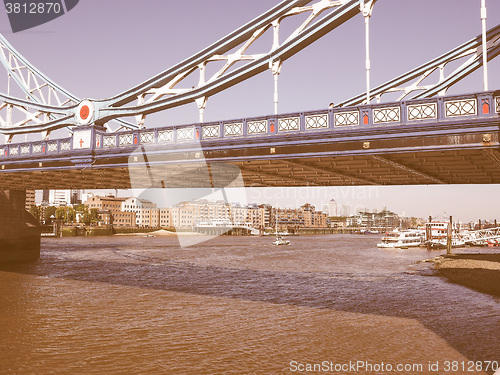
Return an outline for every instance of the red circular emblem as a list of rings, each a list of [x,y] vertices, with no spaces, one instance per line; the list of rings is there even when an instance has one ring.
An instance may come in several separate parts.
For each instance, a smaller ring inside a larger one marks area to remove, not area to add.
[[[89,115],[90,111],[88,106],[86,105],[85,105],[81,107],[80,111],[80,115],[81,119],[86,120]]]

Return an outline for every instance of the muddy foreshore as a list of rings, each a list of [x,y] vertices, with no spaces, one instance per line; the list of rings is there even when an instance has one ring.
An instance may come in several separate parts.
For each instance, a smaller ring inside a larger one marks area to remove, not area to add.
[[[427,260],[434,265],[437,276],[444,277],[453,283],[459,284],[475,290],[484,293],[500,298],[500,253],[498,254],[465,254],[443,255]]]

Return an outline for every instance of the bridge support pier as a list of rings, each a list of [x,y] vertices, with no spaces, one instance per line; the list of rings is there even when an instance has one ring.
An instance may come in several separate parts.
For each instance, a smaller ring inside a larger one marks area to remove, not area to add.
[[[40,257],[40,246],[41,230],[39,222],[29,213],[25,209],[25,205],[26,195],[25,191],[8,191],[0,190],[0,263],[34,261]]]

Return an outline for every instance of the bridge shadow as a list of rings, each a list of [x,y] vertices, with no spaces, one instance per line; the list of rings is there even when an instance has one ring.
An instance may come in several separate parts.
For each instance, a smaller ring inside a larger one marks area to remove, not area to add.
[[[131,263],[89,260],[79,260],[52,258],[50,253],[36,263],[0,265],[1,271],[90,282],[97,282],[117,285],[194,294],[198,295],[230,298],[286,305],[413,319],[440,336],[467,358],[475,361],[498,360],[500,353],[500,324],[497,306],[493,303],[486,307],[492,311],[478,311],[478,307],[472,300],[478,294],[468,290],[450,293],[450,288],[462,288],[442,281],[436,277],[402,274],[397,277],[353,277],[347,273],[328,273],[316,274],[216,267],[196,265],[190,262],[161,260],[136,254],[125,255],[145,263]]]

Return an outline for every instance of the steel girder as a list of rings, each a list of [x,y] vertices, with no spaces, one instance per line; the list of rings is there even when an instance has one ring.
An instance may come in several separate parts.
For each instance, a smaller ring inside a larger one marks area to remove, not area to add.
[[[7,71],[10,83],[11,77],[26,95],[26,99],[16,98],[8,94],[0,94],[0,132],[8,136],[8,142],[15,134],[42,133],[43,138],[47,138],[51,131],[65,127],[71,129],[77,126],[90,124],[105,125],[111,120],[120,121],[121,128],[143,127],[146,115],[195,101],[200,108],[204,108],[208,97],[251,77],[267,69],[272,69],[274,74],[278,74],[282,62],[305,47],[358,13],[360,5],[374,0],[286,0],[237,30],[189,58],[143,83],[111,98],[100,100],[89,100],[83,101],[65,90],[46,77],[25,59],[1,36],[0,42],[1,60]],[[279,26],[283,19],[309,12],[308,18],[280,44],[279,39]],[[260,54],[246,55],[245,51],[271,27],[274,33],[273,42],[269,50]],[[176,86],[197,69],[200,75],[198,87],[182,89]],[[214,61],[225,61],[225,65],[213,77],[205,78],[205,69],[207,64]],[[128,124],[119,118],[126,116],[137,116],[137,125]],[[20,111],[24,117],[18,121],[12,121],[12,110]],[[230,71],[236,62],[247,62],[243,67]],[[329,14],[319,19],[327,10],[332,10]],[[44,96],[40,95],[42,89],[49,92]],[[235,52],[230,51],[237,48]]]
[[[480,35],[473,39],[430,61],[375,88],[370,90],[371,96],[379,101],[382,96],[389,93],[401,93],[397,101],[402,100],[413,94],[412,99],[431,97],[437,95],[445,95],[447,90],[453,85],[479,68],[483,65],[482,52],[482,36]],[[498,25],[487,32],[487,59],[490,60],[496,57],[500,54],[500,25]],[[353,106],[362,104],[366,104],[366,92],[337,104],[337,106]],[[452,72],[447,77],[444,73],[445,66],[454,61],[463,58],[468,58],[463,64]],[[423,85],[422,82],[434,72],[439,70],[439,80],[433,84]]]
[[[0,93],[0,133],[7,135],[7,144],[15,134],[35,133],[40,131],[43,139],[48,139],[51,131],[65,127],[71,132],[72,128],[76,125],[72,119],[81,99],[72,94],[53,81],[35,67],[24,57],[0,34],[0,61],[6,70],[7,78],[7,88],[5,94]],[[137,126],[118,119],[119,129],[133,129]],[[10,93],[15,90],[10,83],[14,83],[24,97],[23,99],[17,98]]]
[[[148,114],[189,103],[196,102],[201,110],[205,107],[207,98],[269,68],[277,76],[284,61],[355,15],[366,6],[373,6],[374,0],[285,0],[252,21],[203,50],[160,74],[114,97],[100,100],[81,100],[59,86],[40,72],[18,53],[4,38],[0,36],[0,60],[6,69],[9,80],[8,94],[0,94],[0,133],[7,135],[9,142],[15,134],[42,133],[42,138],[48,138],[51,131],[66,127],[70,130],[77,126],[92,124],[106,126],[111,119],[119,122],[119,129],[142,127]],[[414,91],[423,91],[415,97],[427,97],[443,93],[452,85],[482,65],[481,37],[480,36],[416,69],[372,90],[372,95],[379,98],[387,92],[402,91],[401,100]],[[281,43],[279,33],[281,20],[308,12],[308,18]],[[269,29],[273,29],[273,41],[269,51],[258,54],[246,55],[245,51]],[[500,25],[488,31],[488,60],[496,57],[500,52]],[[444,68],[449,62],[471,55],[467,62],[445,78]],[[442,73],[439,83],[422,87],[419,83],[437,69]],[[199,82],[196,87],[186,88],[177,87],[194,72],[199,72]],[[215,61],[224,61],[224,66],[211,77],[206,77],[206,65]],[[9,95],[11,79],[20,87],[26,98],[20,99]],[[343,106],[361,104],[365,98],[364,94],[338,104]],[[120,119],[127,116],[136,116],[137,125],[130,124]],[[13,122],[13,111],[21,112],[22,119]],[[246,62],[243,66],[231,70],[237,62]],[[417,79],[415,83],[403,86],[410,81]]]
[[[279,74],[281,63],[358,13],[360,4],[371,0],[344,0],[338,1],[322,0],[309,6],[310,0],[289,0],[283,2],[246,25],[191,57],[157,76],[115,97],[95,103],[101,113],[95,123],[105,122],[112,118],[124,116],[139,116],[138,123],[142,125],[146,115],[159,111],[189,103],[195,101],[200,109],[204,108],[207,98],[270,68],[275,75]],[[279,27],[282,20],[307,12],[311,13],[308,18],[280,44],[279,39]],[[271,27],[273,31],[273,40],[270,50],[260,54],[246,55],[245,51]],[[176,87],[181,81],[197,70],[199,73],[199,86],[184,89]],[[211,77],[205,77],[206,65],[214,61],[226,61],[225,65]],[[235,70],[229,70],[236,62],[248,62]],[[313,23],[327,10],[333,10],[319,20]],[[138,104],[125,106],[136,100]]]

